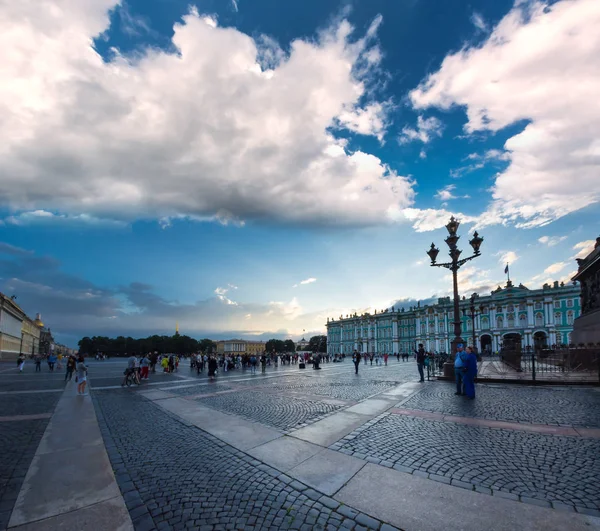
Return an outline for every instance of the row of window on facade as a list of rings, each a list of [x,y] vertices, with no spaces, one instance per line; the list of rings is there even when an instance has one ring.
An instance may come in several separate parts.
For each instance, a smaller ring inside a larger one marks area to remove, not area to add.
[[[517,306],[512,304],[506,305],[505,312],[509,314],[516,311],[527,311],[526,303],[522,303]],[[414,318],[400,320],[400,324],[403,326],[412,325],[416,325],[416,319]],[[559,309],[563,306],[562,303],[565,300],[554,300],[554,308]],[[542,310],[543,306],[542,302],[534,302],[534,310]],[[566,306],[570,308],[574,307],[574,299],[566,299]],[[379,326],[391,326],[391,320],[381,322],[377,322]],[[453,311],[448,311],[448,319],[453,319],[454,315]],[[486,314],[490,312],[488,307],[483,307],[482,314]],[[502,312],[502,307],[499,306],[495,308],[492,306],[498,313]],[[350,330],[354,330],[354,325],[346,325]]]
[[[554,314],[554,324],[558,326],[573,325],[575,316],[573,311],[567,311],[565,320],[563,314],[559,312]],[[496,317],[496,328],[513,328],[517,325],[515,314],[508,314],[506,320],[501,316]],[[400,331],[400,337],[414,336],[416,331],[416,327],[403,327]],[[392,328],[383,328],[378,330],[378,338],[392,338]],[[535,321],[535,326],[539,327],[544,326],[544,314],[539,312],[534,315]],[[355,338],[354,334],[354,330],[344,330],[341,335],[342,340],[351,340]],[[527,315],[521,314],[518,319],[518,325],[523,328],[527,327],[528,322]],[[481,317],[481,329],[489,329],[490,325],[488,317]],[[359,331],[359,336],[364,338],[369,337],[369,330],[365,328]],[[472,330],[472,322],[469,318],[465,323],[467,332]],[[444,323],[438,323],[438,332],[442,333],[446,331]],[[429,324],[429,334],[435,333],[435,325],[433,322]],[[421,334],[424,336],[427,332],[426,324],[421,324]],[[334,339],[338,334],[334,333],[330,335]]]

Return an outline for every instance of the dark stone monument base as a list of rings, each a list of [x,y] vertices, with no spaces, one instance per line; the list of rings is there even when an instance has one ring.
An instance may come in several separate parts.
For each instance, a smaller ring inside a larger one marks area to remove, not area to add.
[[[600,343],[600,309],[580,316],[574,322],[574,328],[571,337],[571,341],[574,345],[593,343],[595,344]]]

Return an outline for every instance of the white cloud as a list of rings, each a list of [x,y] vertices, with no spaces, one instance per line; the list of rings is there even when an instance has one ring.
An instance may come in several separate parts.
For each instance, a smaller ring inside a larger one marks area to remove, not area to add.
[[[7,217],[1,222],[10,225],[24,226],[53,223],[60,224],[81,224],[94,226],[111,227],[124,227],[127,225],[123,221],[104,218],[100,218],[87,214],[58,214],[44,210],[36,210],[32,211],[27,211]]]
[[[471,17],[471,21],[476,28],[481,31],[487,31],[488,29],[487,25],[483,17],[480,13],[474,12]]]
[[[127,2],[123,1],[116,10],[120,23],[120,29],[129,36],[136,36],[144,34],[149,34],[153,32],[147,20],[142,16],[133,14],[130,10]]]
[[[456,199],[456,196],[451,192],[457,187],[454,185],[449,185],[438,191],[437,190],[436,197],[443,201],[451,200],[452,199]]]
[[[239,8],[238,7],[238,1],[236,0],[231,0],[233,10],[236,12],[238,12]]]
[[[509,265],[515,262],[519,259],[518,255],[513,251],[507,251],[501,250],[493,255],[499,257],[498,262],[504,266],[507,262]]]
[[[462,222],[466,224],[476,222],[477,218],[459,213],[455,213],[442,209],[426,209],[406,208],[399,214],[409,221],[413,223],[413,228],[418,232],[425,232],[435,230],[446,226],[452,214]]]
[[[543,272],[533,277],[527,282],[536,286],[541,286],[544,284],[551,284],[555,281],[568,283],[572,277],[576,274],[576,270],[564,275],[558,279],[554,276],[564,270],[567,266],[572,265],[570,262],[561,261],[561,262],[554,263],[545,268]]]
[[[317,279],[313,277],[309,277],[311,278],[308,278],[299,282],[299,284],[294,284],[293,286],[294,288],[299,286],[300,285],[305,285],[313,283],[317,281]]]
[[[427,156],[426,151],[423,149],[422,149],[419,154],[419,156],[421,159],[425,159]]]
[[[569,264],[566,262],[558,262],[552,264],[545,269],[544,272],[545,275],[553,275],[563,270]]]
[[[87,214],[99,218],[133,219],[141,217],[168,220],[179,217],[240,223],[248,219],[276,219],[284,222],[371,225],[389,222],[387,215],[413,204],[413,181],[399,175],[374,155],[360,151],[351,152],[332,132],[341,126],[381,139],[387,122],[386,104],[371,99],[380,54],[375,35],[382,18],[377,17],[365,35],[357,37],[345,19],[310,39],[293,41],[287,54],[273,40],[262,36],[253,38],[231,27],[220,28],[216,19],[191,10],[174,28],[173,43],[176,53],[153,48],[143,49],[128,57],[116,49],[106,61],[93,49],[93,39],[109,27],[109,10],[118,6],[117,0],[55,0],[51,2],[22,1],[0,3],[0,62],[4,74],[0,89],[0,192],[5,206],[16,212],[43,210],[69,215]]]
[[[568,236],[556,236],[552,237],[548,236],[543,236],[538,239],[539,240],[537,241],[541,243],[548,246],[548,247],[552,247],[557,245],[561,242],[568,238],[566,237]]]
[[[217,296],[218,299],[224,302],[229,305],[233,305],[237,307],[238,303],[230,299],[226,296],[230,289],[238,289],[234,286],[228,285],[228,288],[218,287],[214,290],[214,292]]]
[[[474,266],[468,266],[460,269],[458,275],[458,286],[460,294],[466,294],[474,292],[482,293],[486,293],[494,289],[497,284],[497,282],[490,278],[491,271],[487,270],[482,270]],[[444,276],[444,280],[448,285],[452,285],[452,274],[448,274]]]
[[[435,117],[432,117],[424,119],[422,116],[418,116],[416,130],[407,126],[403,128],[399,140],[402,145],[414,141],[419,141],[424,143],[428,143],[435,137],[442,137],[443,125],[441,121]]]
[[[410,96],[416,109],[435,108],[448,109],[456,105],[466,108],[468,121],[465,127],[467,133],[486,131],[495,132],[525,119],[528,123],[522,131],[507,140],[504,147],[510,154],[509,166],[497,175],[493,189],[493,201],[485,218],[490,222],[498,223],[510,221],[523,228],[544,225],[560,217],[597,202],[600,197],[600,111],[600,40],[597,35],[600,24],[600,3],[596,0],[564,0],[551,5],[541,2],[519,2],[502,20],[482,45],[467,46],[445,58],[439,70],[428,77]]]
[[[388,124],[387,116],[388,112],[387,110],[388,106],[380,103],[373,103],[363,108],[358,108],[354,106],[351,110],[343,111],[338,117],[339,124],[349,130],[359,134],[376,136],[380,142],[383,141],[384,134]]]
[[[572,259],[580,258],[584,258],[591,253],[597,241],[593,240],[587,240],[578,243],[573,246],[573,250],[578,251]]]

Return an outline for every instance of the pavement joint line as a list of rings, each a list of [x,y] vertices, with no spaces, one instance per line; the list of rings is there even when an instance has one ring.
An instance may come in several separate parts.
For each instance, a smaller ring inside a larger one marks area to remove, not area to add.
[[[62,392],[65,390],[61,388],[62,389],[47,389],[31,390],[9,391],[4,391],[0,392],[0,395],[27,394],[48,393],[60,392]]]
[[[410,416],[431,420],[495,429],[502,429],[516,431],[521,431],[552,435],[600,439],[600,429],[553,426],[529,423],[521,423],[475,417],[464,417],[435,412],[421,410],[405,409],[396,407],[391,409],[390,414]]]
[[[52,413],[42,413],[40,414],[23,415],[5,416],[0,416],[0,422],[22,421],[31,420],[35,420],[48,419],[52,417]]]

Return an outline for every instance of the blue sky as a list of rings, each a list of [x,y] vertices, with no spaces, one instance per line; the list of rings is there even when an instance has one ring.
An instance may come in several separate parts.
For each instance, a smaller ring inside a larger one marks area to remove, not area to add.
[[[84,335],[144,335],[173,332],[177,321],[182,332],[198,337],[296,338],[322,332],[327,318],[447,295],[452,284],[443,270],[429,268],[424,252],[434,240],[443,250],[444,225],[452,213],[460,217],[464,255],[474,228],[485,237],[481,256],[461,270],[460,291],[485,293],[504,281],[504,263],[511,262],[511,279],[534,289],[551,280],[567,281],[576,269],[574,258],[587,252],[600,230],[600,109],[597,96],[600,91],[600,4],[594,0],[430,2],[419,0],[322,1],[229,0],[188,2],[176,0],[55,0],[40,6],[33,1],[0,7],[1,21],[0,54],[7,76],[0,89],[3,116],[0,167],[0,288],[31,314],[41,312],[60,340],[73,345]]]

